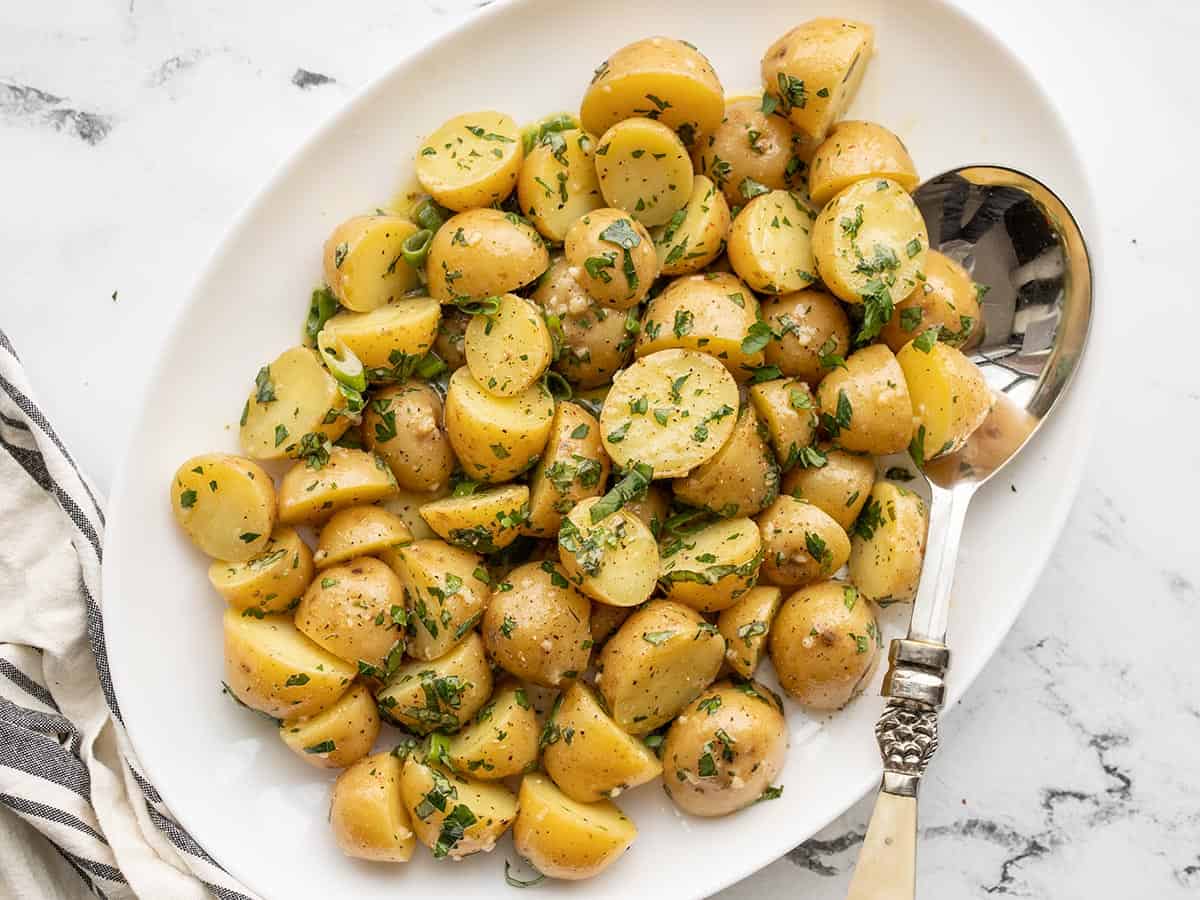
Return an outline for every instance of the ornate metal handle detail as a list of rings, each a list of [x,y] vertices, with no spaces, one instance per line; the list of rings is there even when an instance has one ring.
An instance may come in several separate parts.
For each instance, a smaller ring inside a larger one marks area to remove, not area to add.
[[[884,680],[883,692],[890,699],[875,728],[884,768],[882,790],[903,796],[915,796],[919,782],[938,746],[938,711],[944,696],[943,674],[949,662],[949,654],[944,645],[910,639],[894,640],[889,653],[890,669]]]

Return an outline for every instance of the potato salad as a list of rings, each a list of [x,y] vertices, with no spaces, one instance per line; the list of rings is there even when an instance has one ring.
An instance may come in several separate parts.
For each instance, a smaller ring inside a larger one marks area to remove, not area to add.
[[[206,453],[182,462],[169,484],[177,524],[207,560],[210,585],[224,601],[225,692],[267,718],[298,763],[333,771],[329,837],[349,857],[395,865],[420,852],[451,860],[494,849],[505,832],[537,878],[587,879],[615,864],[638,836],[620,801],[629,790],[663,790],[683,816],[721,817],[781,796],[791,713],[836,714],[865,687],[881,655],[880,605],[912,600],[925,554],[927,505],[904,485],[914,476],[876,459],[906,452],[918,466],[958,451],[989,414],[994,396],[965,352],[982,338],[978,289],[961,263],[933,249],[912,194],[919,177],[903,141],[883,124],[842,118],[872,58],[873,28],[866,23],[821,17],[796,26],[764,51],[761,88],[730,97],[708,58],[688,41],[654,36],[615,50],[583,88],[579,110],[523,124],[495,109],[457,114],[413,146],[414,191],[337,224],[319,252],[323,273],[294,346],[247,365],[247,395],[229,404],[240,425],[240,454]]]

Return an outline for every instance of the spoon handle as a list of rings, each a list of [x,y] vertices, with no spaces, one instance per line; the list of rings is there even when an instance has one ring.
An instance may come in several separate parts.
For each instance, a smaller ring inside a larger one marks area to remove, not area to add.
[[[915,896],[915,870],[917,823],[917,799],[881,791],[878,796],[846,900],[912,900]]]

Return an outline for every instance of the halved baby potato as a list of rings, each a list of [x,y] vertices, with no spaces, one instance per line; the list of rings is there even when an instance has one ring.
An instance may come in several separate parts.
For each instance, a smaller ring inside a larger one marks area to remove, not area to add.
[[[276,527],[260,554],[244,562],[216,560],[209,566],[208,575],[211,584],[231,606],[239,610],[254,609],[269,613],[282,612],[293,608],[312,580],[314,568],[314,556],[298,533],[289,526]]]
[[[296,611],[295,620],[297,628],[326,650],[351,664],[363,663],[389,673],[399,665],[405,649],[404,618],[404,589],[399,579],[386,564],[372,557],[362,557],[322,570],[306,591]]]
[[[355,684],[330,707],[312,717],[288,719],[280,725],[279,734],[284,743],[307,763],[318,768],[344,768],[367,756],[380,732],[381,724],[374,697],[363,684]]]
[[[402,518],[378,506],[360,506],[342,510],[334,514],[319,532],[317,551],[311,557],[319,570],[348,561],[356,557],[373,556],[392,548],[413,542],[413,535]]]
[[[579,404],[562,402],[557,405],[549,441],[530,480],[528,515],[522,533],[540,537],[556,537],[564,515],[578,502],[603,493],[610,471],[610,463],[602,445],[599,422]]]
[[[535,465],[550,436],[555,408],[554,398],[542,384],[534,384],[520,394],[510,397],[498,397],[490,393],[476,381],[467,368],[463,367],[454,372],[450,379],[445,402],[445,425],[450,442],[467,475],[475,479],[496,483],[510,480]]]
[[[722,361],[736,380],[746,381],[763,361],[762,350],[745,350],[744,342],[759,316],[758,302],[753,293],[734,275],[726,273],[681,276],[673,281],[647,305],[635,348],[638,358],[665,349],[676,348],[701,351]]]
[[[502,784],[473,779],[427,763],[411,754],[404,764],[401,779],[401,792],[418,839],[432,850],[435,858],[461,859],[476,853],[490,851],[517,816],[517,797]]]
[[[389,558],[401,580],[407,605],[410,631],[407,653],[418,660],[434,660],[447,654],[451,648],[473,634],[487,604],[489,592],[488,574],[482,560],[476,553],[435,540],[420,540],[397,550],[395,556]]]
[[[632,308],[626,313],[597,302],[584,290],[575,277],[571,264],[564,257],[555,261],[531,296],[545,310],[548,322],[556,322],[561,352],[553,368],[577,388],[585,390],[607,385],[628,358],[639,323],[636,309]]]
[[[481,490],[462,496],[452,496],[432,501],[420,507],[420,514],[436,533],[451,544],[479,553],[492,553],[509,545],[518,537],[528,514],[530,491],[526,485],[507,485],[493,489]]]
[[[459,212],[440,227],[431,241],[426,262],[426,276],[430,295],[443,302],[478,300],[515,290],[536,280],[549,266],[549,255],[540,234],[519,216],[490,207]]]
[[[762,559],[762,542],[758,527],[750,518],[743,517],[714,522],[690,534],[677,550],[663,559],[661,578],[668,599],[685,604],[701,612],[714,612],[728,608],[754,586]]]
[[[276,523],[277,503],[273,481],[266,471],[250,460],[226,454],[213,453],[191,458],[181,465],[172,478],[170,500],[176,521],[198,548],[219,561],[236,563],[248,561],[260,555],[268,545]]]
[[[705,353],[681,349],[668,349],[645,355],[617,375],[603,405],[600,421],[606,451],[616,464],[625,469],[639,462],[652,466],[655,479],[681,477],[715,456],[734,431],[739,400],[737,384],[721,362]]]
[[[590,298],[615,309],[626,309],[636,305],[646,297],[659,273],[659,261],[650,235],[643,224],[620,209],[599,208],[581,217],[570,227],[565,237],[564,254],[570,266],[570,273]]]
[[[543,766],[560,790],[573,800],[585,803],[614,798],[624,791],[653,780],[662,773],[663,767],[654,753],[640,740],[627,733],[606,713],[597,697],[587,685],[577,682],[567,690],[546,727],[550,740],[543,753]]]
[[[347,399],[314,350],[306,347],[296,347],[286,351],[258,372],[253,390],[247,400],[241,418],[240,443],[245,453],[254,459],[283,459],[305,434],[313,433],[335,441],[348,429],[352,420],[340,414],[347,404]]]
[[[514,828],[514,846],[517,852],[545,876],[565,880],[580,880],[595,876],[617,860],[632,843],[637,833],[636,828],[612,801],[604,800],[594,803],[582,803],[572,800],[554,785],[550,779],[534,772],[523,778],[519,794],[519,809]]]
[[[385,387],[373,393],[364,411],[361,431],[364,448],[374,452],[388,464],[401,488],[424,492],[435,492],[447,485],[458,462],[442,425],[443,403],[439,392],[427,383],[414,380]]]
[[[829,577],[846,563],[850,555],[850,540],[840,525],[815,505],[783,494],[763,513],[758,522],[762,537],[764,557],[761,576],[771,584],[785,586],[801,586]]]
[[[920,460],[930,460],[959,450],[987,417],[993,405],[993,395],[978,367],[960,351],[937,340],[935,332],[927,332],[904,346],[896,357],[908,386],[916,429],[914,440]]]
[[[496,396],[509,397],[523,392],[536,382],[549,367],[553,353],[553,343],[541,311],[530,301],[513,294],[504,294],[499,299],[498,308],[495,313],[475,315],[468,326],[465,337],[465,351],[467,364],[477,383]]]
[[[849,533],[875,482],[876,466],[874,459],[868,455],[851,453],[825,444],[819,449],[825,461],[820,465],[796,467],[784,477],[782,492],[815,505],[833,519]]]
[[[415,835],[400,792],[401,761],[389,751],[363,758],[342,772],[333,787],[330,811],[330,819],[336,842],[343,853],[350,857],[378,862],[405,862],[410,859],[415,845]]]
[[[862,304],[870,301],[889,310],[892,304],[902,301],[917,287],[924,265],[929,242],[924,218],[911,196],[899,182],[886,178],[874,178],[852,183],[833,197],[823,209],[812,228],[811,249],[819,276],[829,290],[845,302]]]
[[[414,541],[438,537],[420,515],[419,508],[431,500],[452,494],[451,488],[447,485],[437,491],[428,493],[402,490],[380,502],[380,507],[400,518],[408,528]],[[386,550],[376,554],[395,569],[393,551]]]
[[[600,647],[610,635],[616,631],[632,612],[633,607],[616,607],[601,603],[593,603],[590,627],[593,647]]]
[[[712,130],[720,123],[725,106],[724,90],[710,62],[693,46],[681,40],[660,36],[638,40],[616,51],[597,68],[582,102],[580,115],[585,128],[599,134],[618,122],[639,116],[656,119],[677,132],[684,143],[691,146],[699,135]]]
[[[674,481],[672,486],[676,499],[695,507],[706,509],[723,517],[755,515],[775,500],[779,489],[779,468],[767,442],[767,434],[749,405],[739,412],[733,432],[714,456],[694,469],[687,475]]]
[[[426,734],[437,729],[452,734],[469,722],[485,704],[492,693],[493,679],[491,667],[485,655],[482,641],[473,630],[446,654],[434,660],[416,659],[406,663],[389,679],[386,685],[377,695],[379,709],[386,720],[419,734]]]
[[[726,642],[725,659],[730,668],[744,679],[752,678],[762,657],[767,651],[767,641],[772,622],[781,602],[782,593],[780,588],[772,586],[757,586],[750,589],[732,605],[721,611],[716,624]]]
[[[655,538],[644,524],[630,512],[622,508],[593,522],[591,511],[603,498],[590,498],[575,505],[562,521],[558,538],[558,552],[567,576],[584,593],[602,603],[624,607],[635,606],[645,601],[653,592],[659,569],[659,555]]]
[[[903,371],[892,352],[884,345],[875,343],[849,355],[843,366],[834,370],[822,380],[816,391],[822,426],[839,445],[849,451],[883,455],[907,450],[914,429],[912,401]]]
[[[666,224],[691,198],[693,190],[693,167],[688,151],[675,132],[660,122],[646,117],[635,117],[619,121],[602,134],[595,154],[597,174],[601,191],[607,205],[626,212],[647,227]]]
[[[692,193],[686,205],[675,213],[668,222],[651,230],[663,275],[675,276],[699,272],[715,260],[723,250],[731,222],[730,208],[723,195],[709,178],[703,175],[696,175],[693,180]]]
[[[357,668],[323,649],[297,629],[289,617],[273,615],[257,618],[228,608],[223,617],[225,683],[231,694],[245,705],[279,719],[312,716],[329,707],[345,692],[357,674]]]
[[[552,241],[561,242],[573,222],[586,213],[604,205],[597,178],[593,154],[596,144],[595,136],[578,129],[567,129],[560,132],[548,132],[526,157],[520,173],[517,189],[521,209],[543,236]]]
[[[784,190],[776,190],[753,197],[735,218],[728,239],[728,254],[731,265],[740,278],[757,291],[772,294],[784,294],[811,286],[817,279],[811,235],[816,214],[797,193]]]
[[[345,344],[368,370],[368,377],[373,375],[372,369],[389,370],[407,359],[424,356],[431,350],[437,337],[441,308],[437,301],[428,297],[413,297],[386,304],[367,312],[341,312],[327,321],[323,331],[335,336]]]
[[[457,116],[444,123],[422,144],[416,159],[415,174],[422,188],[443,206],[458,211],[495,204],[505,199],[516,185],[524,154],[520,129],[510,116],[494,111],[480,111]]]
[[[898,136],[879,124],[867,121],[845,120],[835,124],[826,138],[815,150],[809,170],[809,192],[814,203],[822,207],[836,194],[852,183],[863,180],[885,178],[895,181],[908,191],[914,190],[919,182],[914,163],[905,146]]]
[[[284,524],[316,524],[340,509],[379,501],[396,493],[398,487],[390,468],[379,456],[369,452],[334,446],[328,452],[328,460],[319,470],[299,461],[283,475],[279,489],[279,521]]]
[[[837,300],[826,292],[816,289],[806,289],[767,299],[762,306],[762,316],[777,337],[769,341],[765,349],[766,364],[778,367],[784,376],[797,377],[814,386],[850,352],[850,327],[847,315]]]
[[[766,427],[775,456],[783,471],[791,470],[800,462],[804,453],[814,442],[817,430],[816,402],[807,383],[798,379],[783,378],[754,384],[749,388],[749,397],[759,420]]]
[[[744,97],[727,103],[721,124],[701,138],[692,154],[698,171],[709,175],[715,180],[730,204],[741,206],[765,190],[783,190],[798,182],[803,170],[794,148],[795,136],[787,120],[764,111],[761,99],[757,97]]]
[[[346,309],[357,312],[367,312],[399,299],[419,284],[418,271],[403,259],[404,241],[419,230],[410,220],[392,215],[367,215],[352,218],[338,225],[325,243],[323,256],[324,278],[337,299]]]
[[[541,728],[531,702],[518,684],[511,681],[498,687],[491,700],[477,712],[473,721],[450,739],[447,756],[452,767],[480,780],[493,781],[520,774],[537,762]]]
[[[924,558],[928,517],[924,501],[918,495],[889,482],[882,481],[875,484],[855,524],[849,559],[849,578],[865,597],[875,602],[912,600],[916,593]]]
[[[880,337],[897,354],[903,346],[931,328],[938,328],[938,340],[953,347],[966,348],[976,343],[983,324],[979,299],[979,289],[962,265],[938,251],[930,249],[927,254],[924,269],[924,280],[907,298],[897,304],[893,315],[881,332]]]

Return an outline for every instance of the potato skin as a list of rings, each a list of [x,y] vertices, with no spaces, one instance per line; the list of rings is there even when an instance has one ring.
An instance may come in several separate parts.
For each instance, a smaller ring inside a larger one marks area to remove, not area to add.
[[[448,438],[442,426],[443,404],[438,392],[424,382],[411,381],[401,384],[384,387],[375,392],[363,413],[362,436],[364,446],[375,453],[387,463],[401,489],[434,493],[448,483],[457,462]]]
[[[362,506],[346,509],[334,514],[320,531],[317,550],[312,559],[319,568],[347,562],[355,557],[380,554],[414,540],[409,527],[401,517],[378,506]]]
[[[717,626],[726,641],[726,664],[742,678],[749,679],[753,677],[762,656],[766,651],[769,631],[782,599],[781,588],[770,586],[757,586],[751,589],[731,606],[722,611],[718,617]]]
[[[368,754],[380,732],[381,724],[374,698],[363,684],[355,684],[331,707],[308,719],[289,719],[280,725],[279,731],[282,741],[306,762],[318,768],[345,768]]]
[[[778,586],[801,586],[828,577],[846,563],[850,554],[850,541],[846,533],[835,521],[814,505],[783,494],[758,519],[762,539],[764,557],[761,573],[765,581]]]
[[[547,687],[558,687],[574,679],[588,668],[591,644],[590,621],[591,602],[571,585],[551,560],[527,563],[513,570],[504,580],[512,589],[494,591],[484,614],[482,632],[489,654],[502,668],[521,679]]]
[[[819,710],[841,709],[861,690],[871,675],[878,660],[882,639],[872,604],[851,585],[836,581],[826,581],[803,588],[789,596],[777,614],[769,636],[770,655],[782,688],[804,706]]]
[[[519,796],[519,809],[514,827],[514,846],[517,852],[543,874],[556,879],[579,880],[595,876],[617,860],[632,843],[637,833],[636,827],[610,800],[584,804],[571,800],[546,777],[536,773],[529,773],[522,780]]]
[[[620,310],[628,309],[644,300],[659,272],[659,263],[652,239],[645,226],[623,210],[606,207],[594,210],[581,217],[568,229],[564,242],[564,253],[570,267],[570,273],[586,294],[599,303]],[[625,248],[621,242],[631,245]]]
[[[782,116],[763,114],[761,101],[757,98],[745,97],[727,103],[722,123],[701,138],[693,152],[693,158],[697,172],[713,178],[730,205],[743,206],[752,198],[757,184],[772,190],[783,190],[795,186],[802,170],[794,150],[795,136],[788,122]]]
[[[715,679],[724,656],[724,639],[698,613],[684,605],[664,600],[653,600],[631,615],[609,640],[599,656],[597,685],[617,725],[632,734],[645,734],[668,722]]]
[[[522,532],[534,536],[556,538],[564,515],[578,502],[599,495],[604,491],[610,472],[610,462],[603,448],[598,420],[577,403],[561,402],[557,405],[549,441],[530,480],[529,513]]]
[[[510,116],[494,111],[481,111],[457,116],[444,123],[423,143],[416,159],[415,173],[418,181],[441,205],[453,210],[463,210],[489,206],[505,199],[516,184],[525,154],[520,130]]]
[[[598,303],[592,299],[574,277],[570,263],[564,258],[558,258],[551,266],[532,295],[532,299],[541,305],[548,317],[556,317],[560,330],[559,339],[562,353],[552,367],[577,388],[588,389],[608,384],[629,357],[639,323],[636,309],[629,310],[627,314]]]
[[[826,138],[815,150],[810,166],[808,183],[811,198],[819,206],[823,206],[837,193],[853,182],[874,178],[886,178],[897,182],[907,191],[912,192],[920,182],[912,159],[900,138],[883,126],[872,122],[856,120],[845,120],[835,124]]]
[[[544,749],[543,764],[547,773],[567,796],[579,802],[591,802],[614,798],[624,791],[645,783],[659,776],[663,770],[658,758],[642,741],[626,733],[606,713],[591,688],[581,682],[574,682],[566,692],[553,714],[549,731],[552,740]]]
[[[307,545],[293,529],[284,526],[276,528],[260,554],[241,564],[215,559],[208,569],[209,581],[228,603],[238,610],[255,609],[270,613],[287,611],[298,600],[312,579],[314,570],[314,557]]]
[[[931,327],[939,328],[939,341],[961,349],[974,346],[982,335],[983,325],[978,289],[965,269],[956,261],[931,248],[926,255],[924,270],[925,278],[909,296],[897,304],[892,316],[882,329],[880,337],[897,354],[905,344]]]
[[[176,522],[198,548],[215,559],[237,563],[247,561],[259,555],[268,545],[276,523],[277,503],[273,482],[266,471],[250,460],[226,454],[208,454],[188,459],[177,469],[171,482],[170,501]]]
[[[549,267],[549,255],[542,238],[535,229],[513,214],[489,208],[460,212],[445,222],[432,239],[426,261],[426,275],[430,296],[445,303],[460,298],[481,299],[513,291],[532,282]]]
[[[416,843],[409,816],[400,797],[400,777],[402,762],[388,751],[363,758],[342,772],[333,787],[330,811],[330,821],[337,846],[349,857],[379,862],[405,862],[410,859]]]
[[[765,429],[758,420],[751,406],[745,406],[740,412],[732,434],[714,457],[700,465],[686,476],[672,482],[676,498],[690,505],[710,510],[723,517],[755,515],[771,504],[778,495],[780,474],[774,455],[768,445]]]
[[[844,357],[850,352],[850,327],[847,315],[835,298],[822,290],[809,288],[768,299],[762,306],[762,317],[781,338],[770,341],[765,349],[765,363],[779,367],[783,375],[798,378],[815,387],[831,369],[821,364],[821,358]]]
[[[906,450],[913,435],[913,408],[904,374],[894,355],[886,346],[876,343],[854,353],[845,360],[845,367],[836,369],[823,379],[817,389],[817,397],[823,422],[836,421],[839,405],[848,405],[851,412],[848,427],[840,427],[833,437],[839,445],[850,451],[882,455]]]
[[[911,600],[915,596],[920,577],[925,549],[928,520],[924,501],[917,495],[889,482],[880,481],[873,487],[855,526],[849,562],[849,578],[864,596],[875,602]]]
[[[401,259],[401,249],[404,241],[418,230],[416,225],[399,215],[357,216],[337,226],[324,244],[323,263],[325,281],[343,307],[354,312],[366,312],[403,297],[406,292],[418,285],[417,271]]]
[[[686,707],[669,729],[663,747],[664,789],[678,808],[693,815],[711,817],[727,815],[756,802],[782,769],[788,745],[788,735],[781,704],[770,690],[754,681],[736,686],[728,682],[720,682],[702,693],[701,697]]]
[[[404,608],[404,589],[399,579],[382,561],[369,557],[360,557],[345,564],[324,569],[306,591],[296,611],[296,626],[312,640],[331,653],[353,665],[361,661],[381,669],[398,665],[405,646],[404,632],[393,619],[392,611]]]
[[[876,466],[873,458],[824,445],[820,448],[826,459],[825,466],[793,469],[784,476],[782,493],[807,501],[820,509],[837,522],[848,533],[868,497],[875,482]]]

